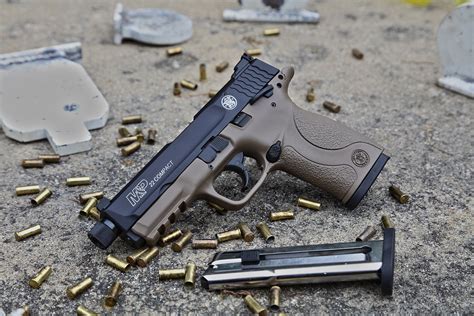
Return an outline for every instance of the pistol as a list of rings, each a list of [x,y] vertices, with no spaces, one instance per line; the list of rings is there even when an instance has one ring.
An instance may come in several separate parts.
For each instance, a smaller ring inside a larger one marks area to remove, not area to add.
[[[97,205],[102,217],[88,233],[89,239],[100,248],[105,249],[119,236],[136,248],[157,243],[160,238],[187,208],[196,200],[206,200],[229,210],[241,209],[258,190],[269,173],[276,170],[282,170],[327,191],[352,210],[357,206],[383,168],[389,157],[383,153],[383,148],[368,138],[333,120],[304,110],[295,105],[288,95],[288,85],[294,74],[292,66],[280,70],[262,61],[244,54],[235,67],[230,80],[194,117],[192,122],[181,132],[174,141],[164,146],[112,200],[104,198]],[[230,170],[239,173],[244,188],[248,188],[253,181],[244,164],[245,157],[253,158],[261,168],[261,176],[240,200],[233,200],[218,193],[213,185],[216,179],[222,171]]]
[[[395,228],[384,228],[384,240],[303,246],[220,252],[215,255],[201,279],[201,285],[208,290],[235,289],[243,289],[261,287],[270,287],[276,285],[285,285],[340,282],[347,281],[362,281],[373,280],[379,283],[383,295],[392,295],[393,285],[395,246]]]

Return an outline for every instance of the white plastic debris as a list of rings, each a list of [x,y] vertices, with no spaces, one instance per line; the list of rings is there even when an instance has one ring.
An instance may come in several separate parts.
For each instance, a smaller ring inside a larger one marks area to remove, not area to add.
[[[109,111],[109,105],[83,67],[78,62],[82,56],[80,43],[66,44],[8,54],[0,55],[0,124],[7,136],[21,142],[29,142],[47,138],[57,154],[67,155],[85,151],[92,149],[90,130],[103,127],[106,123]]]
[[[441,23],[438,32],[438,46],[442,71],[442,77],[438,79],[438,85],[469,97],[474,98],[474,1],[471,1],[459,6],[446,16]]]

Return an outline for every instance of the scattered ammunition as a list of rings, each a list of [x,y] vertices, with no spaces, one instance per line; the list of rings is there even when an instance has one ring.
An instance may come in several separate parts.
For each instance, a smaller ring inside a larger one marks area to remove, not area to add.
[[[148,247],[144,247],[144,248],[138,250],[133,253],[127,257],[127,262],[133,265],[135,265],[138,258],[148,251],[149,249]]]
[[[263,33],[264,36],[276,36],[280,34],[280,30],[277,28],[272,28],[268,29],[265,29]]]
[[[216,249],[218,244],[218,241],[213,239],[209,240],[193,240],[192,243],[192,248],[195,249]]]
[[[260,223],[256,225],[256,227],[259,231],[266,242],[269,243],[273,242],[275,238],[272,234],[268,226],[263,222]]]
[[[190,262],[186,265],[185,274],[185,283],[184,281],[185,286],[190,286],[194,287],[196,278],[196,267],[195,263],[191,262]]]
[[[270,306],[271,311],[275,312],[279,310],[280,308],[281,289],[279,286],[272,286],[270,290],[271,291],[271,295]]]
[[[27,186],[19,187],[15,188],[16,195],[19,196],[32,194],[36,194],[40,192],[40,186],[36,185],[31,185],[33,186]]]
[[[151,261],[154,258],[158,255],[159,251],[158,247],[154,246],[155,247],[151,247],[136,260],[136,264],[142,268],[147,266]]]
[[[129,145],[135,142],[143,142],[144,139],[143,134],[137,134],[137,135],[120,138],[117,138],[116,142],[118,147]]]
[[[230,64],[226,61],[224,61],[222,62],[216,66],[216,71],[219,72],[223,72],[229,65]]]
[[[176,55],[181,54],[183,50],[182,49],[181,47],[175,47],[167,49],[167,55],[168,57]]]
[[[192,90],[196,90],[198,87],[198,85],[197,84],[187,80],[181,80],[180,83],[181,87]]]
[[[180,229],[176,229],[176,230],[164,236],[160,239],[158,243],[160,246],[164,246],[166,244],[179,238],[183,235],[183,233]]]
[[[130,263],[129,263],[125,261],[121,260],[114,256],[109,254],[110,255],[107,255],[105,262],[112,267],[113,267],[123,272],[126,272],[130,267]]]
[[[374,227],[369,225],[356,239],[356,241],[367,241],[371,239],[376,233],[376,231]]]
[[[262,50],[260,48],[256,48],[254,49],[248,49],[244,52],[247,54],[251,56],[257,56],[262,54]]]
[[[17,241],[21,241],[27,238],[41,233],[42,231],[40,225],[35,225],[26,229],[15,233],[15,238]]]
[[[210,91],[209,89],[208,95],[210,98],[214,97],[218,92],[217,90],[211,89]]]
[[[173,93],[176,97],[177,96],[181,95],[181,87],[179,83],[177,82],[174,83]]]
[[[37,275],[35,275],[31,280],[30,278],[29,283],[30,287],[37,289],[41,286],[43,282],[47,280],[50,275],[52,271],[52,268],[49,266],[45,266],[47,267],[42,268]]]
[[[199,67],[200,79],[198,80],[203,81],[207,80],[206,66],[207,65],[203,63],[202,64],[201,63]]]
[[[266,315],[267,315],[267,310],[250,295],[246,295],[244,298],[244,300],[246,304],[249,309],[253,314],[257,314],[261,316]]]
[[[392,184],[389,188],[389,190],[390,194],[402,204],[406,204],[409,200],[409,195],[408,195],[404,193],[397,187],[393,185]]]
[[[154,145],[156,141],[157,130],[153,129],[149,129],[148,131],[147,140],[147,144]]]
[[[364,55],[361,51],[355,48],[353,49],[352,50],[352,56],[355,58],[360,60],[363,59]]]
[[[96,198],[98,200],[102,199],[104,195],[105,194],[101,191],[99,192],[95,192],[83,194],[79,195],[79,198],[80,204],[84,205],[88,200],[92,198]]]
[[[234,229],[234,230],[218,233],[216,235],[218,242],[223,242],[236,239],[240,239],[242,237],[240,229]]]
[[[208,205],[214,208],[217,212],[218,213],[222,215],[225,215],[227,212],[227,210],[226,210],[222,207],[214,203],[210,202],[208,202]]]
[[[44,163],[59,163],[61,158],[60,155],[54,154],[43,154],[38,156],[38,159],[40,159],[44,161]]]
[[[112,286],[109,291],[108,295],[105,298],[104,302],[105,306],[110,307],[112,307],[116,305],[117,301],[117,299],[122,289],[122,284],[120,281],[116,281]]]
[[[123,137],[128,137],[133,135],[130,132],[126,127],[122,126],[123,127],[120,127],[118,131],[120,136]]]
[[[135,127],[134,130],[134,135],[137,136],[142,135],[143,137],[142,129],[139,127]]]
[[[93,281],[92,278],[88,277],[76,285],[67,288],[66,292],[68,297],[68,298],[73,299],[75,298],[88,289],[93,285]]]
[[[307,93],[306,98],[307,102],[312,102],[314,101],[316,97],[314,92],[314,88],[309,88]]]
[[[302,207],[303,207],[315,210],[320,210],[320,208],[321,204],[315,201],[308,200],[300,197],[297,201],[297,206]]]
[[[141,115],[130,115],[122,118],[122,124],[126,125],[129,124],[133,124],[142,123],[143,120]]]
[[[122,155],[124,156],[128,156],[135,152],[141,148],[141,143],[137,141],[127,146],[122,148],[121,151]]]
[[[21,164],[23,168],[43,168],[45,164],[43,160],[41,159],[24,159]]]
[[[101,214],[97,207],[94,207],[90,209],[89,213],[89,217],[93,218],[94,220],[99,221],[101,220]]]
[[[339,113],[341,109],[341,106],[329,101],[324,101],[323,103],[323,107],[329,111],[333,113]]]
[[[245,223],[241,222],[238,227],[240,228],[242,238],[247,242],[251,242],[253,241],[255,236],[253,232],[250,230],[249,226]]]
[[[178,279],[182,279],[185,277],[186,273],[186,269],[182,268],[183,269],[175,269],[159,270],[158,272],[159,276],[159,280],[163,281],[164,280]]]
[[[22,312],[21,316],[30,316],[30,309],[28,305],[25,305],[23,308],[23,314]]]
[[[80,316],[98,316],[99,314],[89,309],[82,305],[79,305],[77,309],[77,315]]]
[[[382,223],[384,228],[392,228],[394,227],[393,223],[390,218],[386,215],[382,215]]]
[[[290,219],[294,219],[294,213],[292,210],[288,210],[288,211],[275,212],[271,212],[270,215],[270,220],[273,221],[277,221]]]
[[[173,251],[177,252],[181,252],[184,247],[188,244],[192,237],[192,232],[188,230],[189,231],[185,231],[183,235],[178,240],[173,243],[171,247]]]
[[[35,197],[31,199],[31,203],[36,206],[42,204],[46,199],[52,195],[52,191],[47,188],[44,189],[44,190]]]
[[[91,178],[89,177],[77,177],[73,178],[68,178],[66,181],[66,185],[71,187],[73,186],[90,185],[91,183]]]
[[[97,204],[98,200],[96,198],[92,197],[86,202],[85,206],[81,209],[80,214],[80,215],[85,216],[89,216],[91,209],[94,208]]]

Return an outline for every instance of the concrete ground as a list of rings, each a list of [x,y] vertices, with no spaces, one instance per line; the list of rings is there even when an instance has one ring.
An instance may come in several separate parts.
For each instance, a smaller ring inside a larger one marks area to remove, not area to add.
[[[263,38],[262,29],[273,25],[223,23],[221,17],[223,8],[236,6],[236,1],[160,1],[125,1],[125,8],[157,7],[174,9],[193,18],[194,37],[183,45],[184,55],[166,58],[165,49],[128,42],[120,46],[112,44],[112,15],[116,1],[18,1],[13,3],[0,2],[0,52],[4,53],[75,41],[82,41],[84,66],[111,106],[111,117],[105,128],[93,132],[93,151],[63,158],[61,164],[26,170],[19,166],[21,159],[34,157],[51,149],[46,140],[23,145],[0,134],[0,242],[0,305],[7,313],[28,303],[33,314],[73,314],[80,303],[100,313],[248,314],[242,298],[209,292],[198,286],[192,290],[185,289],[180,281],[158,282],[158,268],[180,267],[189,261],[195,261],[201,274],[215,251],[186,249],[181,253],[174,253],[167,246],[149,267],[122,273],[103,264],[108,252],[124,258],[132,250],[120,240],[105,252],[90,243],[85,235],[94,223],[77,217],[80,207],[76,200],[79,193],[103,189],[110,198],[166,143],[174,138],[207,100],[207,90],[220,88],[229,79],[231,68],[217,74],[212,68],[223,59],[235,64],[245,48],[260,47],[265,51],[261,58],[278,67],[293,65],[297,71],[289,90],[293,100],[303,108],[330,117],[366,134],[384,146],[392,157],[367,196],[356,210],[349,211],[327,194],[293,177],[278,172],[270,176],[262,188],[244,209],[221,216],[201,201],[183,216],[176,226],[192,230],[196,238],[210,238],[217,232],[230,229],[243,220],[253,227],[260,221],[268,221],[268,212],[293,206],[298,196],[305,196],[322,202],[321,212],[295,208],[296,220],[269,223],[276,237],[275,246],[286,246],[351,241],[368,225],[378,225],[382,214],[389,214],[397,227],[397,250],[393,298],[382,297],[377,285],[371,282],[287,287],[283,289],[282,310],[290,315],[350,313],[449,313],[472,314],[473,306],[470,291],[472,284],[472,136],[473,100],[437,87],[434,83],[440,74],[436,42],[437,26],[453,5],[437,0],[430,8],[414,8],[395,0],[314,1],[310,7],[322,13],[319,25],[280,25],[280,37]],[[145,147],[126,159],[120,155],[115,140],[122,115],[141,113],[147,120],[139,127],[158,129],[158,144]],[[43,205],[32,208],[28,197],[15,197],[14,187],[28,184],[51,187],[55,194]],[[198,80],[198,65],[203,62],[209,65],[208,80],[195,92],[184,91],[181,97],[173,97],[171,84],[184,78]],[[108,311],[100,305],[109,286],[116,279],[123,280],[124,290],[115,309]],[[77,300],[68,300],[64,289],[87,276],[94,278],[95,285]],[[28,287],[28,279],[46,264],[55,270],[39,290]],[[14,232],[38,223],[43,227],[43,234],[21,242],[14,241]],[[396,183],[412,197],[409,204],[401,205],[388,195],[389,183]],[[262,239],[257,237],[251,245],[236,240],[219,245],[219,250],[265,247]],[[88,187],[66,188],[66,177],[90,175],[94,183]],[[340,114],[329,113],[320,106],[325,99],[343,105]],[[317,98],[312,104],[305,101],[305,93],[311,84],[315,87]],[[251,290],[258,301],[268,304],[268,290]],[[362,61],[351,57],[351,48],[358,48],[366,55]],[[226,190],[232,190],[234,182],[223,180]]]

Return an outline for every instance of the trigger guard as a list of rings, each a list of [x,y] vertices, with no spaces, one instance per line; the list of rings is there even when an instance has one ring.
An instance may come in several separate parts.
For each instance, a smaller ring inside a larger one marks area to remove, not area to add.
[[[241,190],[242,192],[247,190],[251,185],[251,179],[250,174],[244,165],[245,157],[243,153],[238,153],[232,158],[226,166],[225,165],[224,171],[232,171],[236,173],[240,176],[242,182],[242,186]]]

